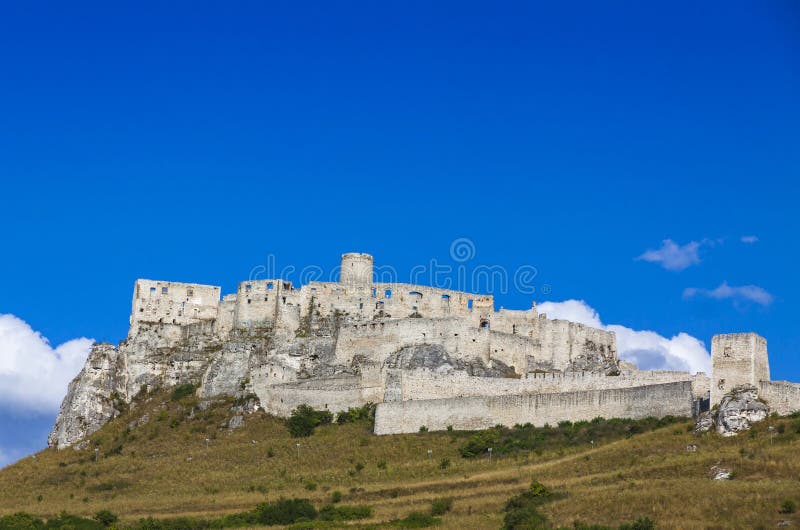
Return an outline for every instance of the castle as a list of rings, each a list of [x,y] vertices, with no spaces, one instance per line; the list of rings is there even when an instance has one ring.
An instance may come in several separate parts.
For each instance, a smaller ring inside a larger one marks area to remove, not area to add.
[[[198,397],[208,399],[223,395],[256,397],[264,411],[286,417],[301,403],[336,412],[376,402],[375,434],[385,434],[447,429],[480,429],[499,424],[531,423],[535,425],[606,417],[691,416],[716,403],[735,385],[746,383],[759,387],[761,397],[781,414],[800,409],[800,385],[770,381],[765,339],[752,333],[714,336],[712,343],[712,374],[641,370],[618,359],[615,333],[539,314],[535,304],[528,310],[495,310],[492,296],[400,283],[374,283],[372,255],[351,252],[342,256],[339,282],[311,282],[298,288],[280,278],[240,282],[236,294],[221,296],[221,287],[139,279],[135,285],[128,337],[118,345],[95,344],[82,372],[71,384],[49,442],[63,448],[84,438],[118,413],[119,402],[129,402],[144,389],[187,383],[198,384]]]

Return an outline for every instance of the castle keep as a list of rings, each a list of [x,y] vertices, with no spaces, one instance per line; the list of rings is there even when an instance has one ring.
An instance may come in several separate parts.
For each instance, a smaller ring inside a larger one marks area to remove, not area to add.
[[[266,412],[285,417],[301,403],[336,412],[368,403],[377,403],[375,433],[416,432],[422,425],[430,429],[478,429],[494,425],[531,422],[535,425],[602,417],[690,416],[705,405],[714,404],[735,385],[747,383],[760,387],[762,396],[784,412],[800,409],[800,385],[770,381],[765,339],[753,334],[719,335],[712,340],[713,369],[711,376],[673,371],[642,371],[618,360],[615,333],[541,315],[534,304],[529,310],[495,310],[493,297],[411,284],[373,282],[373,256],[352,252],[342,256],[339,282],[311,282],[298,288],[280,278],[240,282],[236,293],[222,296],[220,286],[141,280],[135,283],[128,337],[117,346],[98,344],[93,347],[82,373],[72,382],[49,441],[60,448],[79,441],[118,413],[115,400],[131,401],[142,389],[189,383],[199,384],[198,395],[207,400],[221,395],[255,396]]]

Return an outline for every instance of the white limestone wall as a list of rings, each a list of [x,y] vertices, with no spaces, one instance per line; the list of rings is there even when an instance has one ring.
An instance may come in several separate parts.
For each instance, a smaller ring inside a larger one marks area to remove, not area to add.
[[[484,429],[499,424],[511,426],[530,422],[536,426],[553,425],[564,420],[576,421],[592,419],[596,417],[613,418],[642,418],[650,416],[660,417],[668,415],[689,417],[692,413],[692,390],[690,382],[676,382],[622,389],[581,391],[552,394],[537,394],[473,397],[428,400],[385,402],[376,406],[375,433],[380,435],[417,432],[422,425],[431,430],[443,430],[450,426],[458,430],[473,430]]]
[[[413,370],[393,370],[394,376],[387,381],[387,391],[398,397],[398,400],[424,400],[471,396],[497,396],[513,394],[570,392],[594,389],[614,389],[675,382],[688,382],[694,385],[696,376],[684,372],[672,371],[647,371],[628,373],[624,372],[618,376],[608,376],[602,373],[584,372],[560,374],[554,373],[531,373],[519,379],[509,378],[474,377],[462,371],[453,371],[447,375],[424,369]],[[391,384],[397,386],[388,388]]]
[[[130,321],[129,337],[133,335],[138,331],[140,323],[158,323],[184,325],[202,321],[216,319],[220,297],[220,287],[189,283],[156,281],[143,279],[138,279],[135,284]]]
[[[776,412],[781,415],[786,415],[800,410],[800,384],[786,381],[761,381],[759,385],[759,397],[765,400],[769,407],[771,412]]]
[[[723,395],[731,390],[735,385],[746,384],[758,386],[761,381],[769,381],[770,377],[767,355],[767,344],[765,339],[754,333],[716,334],[712,339],[712,346],[711,407],[719,403]]]
[[[370,397],[374,394],[373,389],[364,386],[361,378],[357,376],[352,376],[315,380],[311,380],[264,387],[257,390],[256,392],[264,408],[272,414],[283,417],[289,416],[293,410],[303,403],[316,409],[329,410],[334,413],[347,410],[349,408],[361,406],[371,401]]]

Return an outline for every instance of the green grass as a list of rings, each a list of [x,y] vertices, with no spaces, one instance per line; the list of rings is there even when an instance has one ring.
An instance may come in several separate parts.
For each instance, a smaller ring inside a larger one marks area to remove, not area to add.
[[[370,433],[368,422],[318,425],[309,437],[292,438],[284,421],[259,412],[246,416],[245,426],[232,432],[222,427],[230,416],[234,400],[224,400],[203,411],[192,394],[173,401],[170,393],[144,394],[130,410],[90,437],[92,444],[80,451],[48,449],[0,471],[0,516],[23,512],[48,519],[57,518],[62,511],[89,519],[103,509],[117,514],[123,527],[148,517],[214,520],[254,510],[261,503],[306,497],[318,512],[335,501],[340,520],[296,523],[295,527],[320,528],[345,526],[387,528],[430,523],[440,528],[475,529],[503,527],[508,500],[524,492],[535,478],[555,495],[536,508],[551,527],[572,527],[575,521],[615,528],[648,517],[659,528],[770,528],[783,519],[800,525],[797,512],[787,509],[800,502],[799,418],[770,418],[746,434],[732,438],[687,433],[688,421],[678,420],[662,427],[648,419],[600,434],[588,424],[566,424],[547,430],[522,428],[505,432],[511,441],[527,436],[536,443],[531,447],[515,447],[501,455],[462,457],[461,449],[480,433],[432,432],[377,437]],[[734,481],[710,481],[708,472],[714,464],[734,470]],[[341,514],[369,506],[371,515],[355,522]],[[453,499],[448,511],[431,513],[438,499]],[[129,427],[145,414],[150,418],[145,424]],[[770,445],[769,424],[776,427],[774,442]],[[686,452],[686,444],[697,444],[697,452]]]

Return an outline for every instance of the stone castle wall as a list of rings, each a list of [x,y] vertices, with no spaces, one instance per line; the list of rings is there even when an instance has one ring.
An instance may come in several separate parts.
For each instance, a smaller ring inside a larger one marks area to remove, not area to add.
[[[609,376],[602,373],[584,372],[560,374],[556,373],[531,373],[519,379],[509,378],[473,377],[460,370],[447,374],[441,374],[428,370],[418,369],[416,370],[394,370],[395,374],[387,383],[386,394],[393,396],[393,400],[424,400],[471,396],[495,396],[532,393],[551,393],[626,388],[676,382],[690,382],[696,390],[695,382],[698,376],[678,371],[651,371],[623,372],[618,376]],[[706,397],[701,385],[697,397]]]
[[[749,384],[757,387],[761,381],[769,381],[770,377],[767,353],[767,344],[765,339],[754,333],[739,333],[735,334],[721,334],[713,336],[711,352],[712,356],[711,406],[719,403],[724,395],[735,386],[743,384]]]
[[[593,390],[547,394],[535,394],[469,397],[441,399],[386,402],[377,405],[374,432],[378,435],[417,432],[422,425],[433,431],[445,430],[449,425],[458,430],[474,430],[485,429],[498,424],[510,426],[531,422],[534,426],[553,425],[566,419],[573,421],[590,420],[596,417],[615,418],[642,418],[650,416],[692,416],[692,390],[690,382],[676,382],[662,384],[610,390]]]
[[[785,415],[800,411],[800,384],[783,381],[761,381],[758,386],[759,390],[759,397],[765,400],[772,412],[776,412],[781,415]]]
[[[202,321],[212,321],[217,318],[220,295],[220,287],[197,284],[174,282],[166,282],[140,279],[135,282],[130,322],[131,326],[129,336],[133,335],[139,330],[139,323],[158,323],[178,325],[186,325]]]

